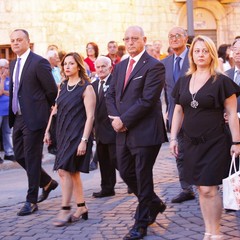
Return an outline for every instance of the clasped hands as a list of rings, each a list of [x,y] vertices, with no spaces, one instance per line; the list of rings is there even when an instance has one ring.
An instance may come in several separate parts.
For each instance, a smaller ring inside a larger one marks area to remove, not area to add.
[[[127,129],[124,125],[122,121],[119,116],[113,116],[109,115],[108,117],[112,120],[112,125],[113,129],[117,132],[123,132],[127,131]]]

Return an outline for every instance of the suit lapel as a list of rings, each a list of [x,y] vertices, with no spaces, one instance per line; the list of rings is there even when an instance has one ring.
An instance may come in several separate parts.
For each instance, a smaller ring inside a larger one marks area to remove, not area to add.
[[[189,67],[188,52],[187,50],[187,52],[184,59],[183,58],[183,63],[180,74],[181,77],[184,76],[187,71]]]
[[[170,57],[168,64],[169,62],[169,64],[165,67],[169,69],[169,71],[166,71],[169,77],[168,78],[170,83],[171,81],[171,85],[174,86],[175,82],[173,76],[174,61],[174,55],[173,55],[171,56]]]
[[[147,62],[148,54],[147,56],[146,51],[141,57],[134,68],[130,75],[127,83],[125,89],[126,90],[128,86],[134,77],[138,72]],[[125,73],[126,75],[126,70]],[[125,76],[124,79],[125,81]]]
[[[99,108],[101,104],[102,104],[104,100],[104,96],[107,90],[107,89],[109,86],[111,78],[111,74],[106,81],[105,85],[106,87],[102,90],[104,91],[102,96],[100,100],[98,92],[98,86],[100,81],[99,79],[97,80],[96,81],[94,85],[93,83],[95,91],[96,92],[97,100],[97,107]],[[105,88],[105,92],[104,90]]]
[[[92,85],[95,91],[96,95],[98,95],[98,87],[99,79],[98,79],[92,83]]]
[[[120,82],[121,80],[120,85],[121,89],[123,89],[124,85],[125,77],[126,73],[129,60],[129,58],[125,60],[122,62],[122,71],[120,71],[120,72],[122,76],[120,78]]]
[[[230,76],[229,76],[234,82],[235,79],[234,78],[235,68],[232,68],[230,71]]]
[[[32,58],[32,52],[30,52],[27,58],[23,67],[20,79],[20,81],[19,90],[21,88],[23,81],[23,77],[28,68]]]

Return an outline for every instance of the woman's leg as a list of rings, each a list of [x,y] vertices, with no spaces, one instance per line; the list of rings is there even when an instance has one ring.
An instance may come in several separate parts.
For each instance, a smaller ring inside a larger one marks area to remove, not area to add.
[[[203,217],[205,225],[205,231],[206,233],[210,233],[212,235],[219,235],[220,233],[220,222],[222,211],[222,200],[218,190],[218,186],[198,186],[199,198],[201,210]],[[205,239],[209,239],[211,238],[207,238]]]
[[[73,181],[72,183],[71,173],[61,169],[59,169],[58,172],[60,179],[61,188],[62,192],[62,206],[70,206],[71,199],[73,190]]]
[[[56,226],[62,226],[66,224],[70,219],[71,214],[70,213],[70,205],[72,194],[73,185],[72,180],[71,174],[65,170],[59,169],[58,172],[60,179],[61,188],[62,192],[62,201],[61,205],[62,205],[61,209],[57,217],[53,223]]]
[[[73,185],[73,193],[75,201],[77,205],[77,209],[73,216],[73,218],[79,219],[82,215],[88,211],[88,210],[85,205],[85,202],[83,194],[83,190],[82,183],[80,175],[80,172],[76,172],[71,174]]]

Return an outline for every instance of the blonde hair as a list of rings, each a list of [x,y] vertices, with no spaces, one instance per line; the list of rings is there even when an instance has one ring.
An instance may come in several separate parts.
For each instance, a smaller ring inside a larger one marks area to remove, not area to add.
[[[189,64],[190,66],[186,74],[186,75],[190,75],[194,73],[197,69],[197,67],[193,60],[193,50],[196,43],[196,42],[203,41],[206,46],[209,52],[211,59],[210,67],[210,72],[211,76],[215,76],[220,73],[222,74],[223,73],[220,69],[219,67],[217,50],[215,45],[213,41],[209,37],[201,35],[199,35],[194,38],[190,47],[188,56],[189,58]]]

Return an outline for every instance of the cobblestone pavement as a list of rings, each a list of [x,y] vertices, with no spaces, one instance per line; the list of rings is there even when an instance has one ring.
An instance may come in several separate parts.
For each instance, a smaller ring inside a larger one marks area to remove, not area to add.
[[[62,227],[53,227],[52,221],[58,212],[61,204],[60,187],[51,193],[47,200],[39,204],[39,211],[29,216],[19,217],[16,214],[22,205],[26,191],[26,177],[24,177],[24,171],[20,169],[17,163],[4,162],[0,167],[0,239],[13,240],[33,240],[42,239],[60,240],[87,239],[94,240],[121,239],[127,233],[133,222],[133,217],[136,205],[136,198],[132,195],[127,194],[127,187],[118,176],[118,182],[115,189],[116,193],[115,197],[110,197],[99,199],[92,198],[92,191],[99,191],[100,178],[99,169],[83,175],[83,180],[85,199],[89,209],[89,218],[87,221],[81,220],[79,222]],[[171,204],[171,198],[179,193],[179,186],[176,166],[174,158],[170,154],[168,148],[168,144],[164,144],[158,156],[154,169],[154,174],[155,192],[167,203],[167,209],[163,214],[159,214],[155,223],[148,228],[148,234],[143,240],[168,239],[174,240],[180,239],[184,240],[189,239],[203,239],[204,228],[199,206],[198,199],[193,200],[180,204]],[[230,213],[226,213],[223,209],[223,214],[221,224],[221,229],[224,239],[240,239],[240,212]],[[48,171],[52,170],[53,156],[44,152],[44,166]],[[57,174],[53,173],[55,178],[57,179]],[[71,205],[75,208],[74,204]]]

